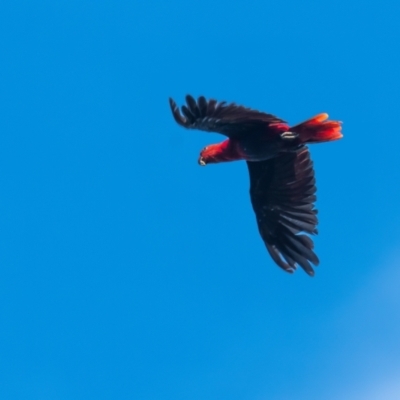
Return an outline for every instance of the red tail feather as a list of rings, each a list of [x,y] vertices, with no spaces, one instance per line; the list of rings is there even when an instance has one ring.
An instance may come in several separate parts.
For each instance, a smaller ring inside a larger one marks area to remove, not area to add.
[[[297,133],[302,143],[317,143],[337,140],[343,137],[341,130],[341,122],[337,121],[328,121],[328,114],[322,113],[302,123],[290,128],[290,131]]]

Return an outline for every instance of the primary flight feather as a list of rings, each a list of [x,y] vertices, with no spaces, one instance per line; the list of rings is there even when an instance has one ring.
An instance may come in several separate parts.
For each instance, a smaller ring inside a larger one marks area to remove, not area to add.
[[[197,101],[189,94],[186,98],[186,104],[179,109],[174,101],[170,98],[170,105],[174,119],[180,125],[187,128],[219,133],[229,138],[220,143],[207,146],[200,152],[199,164],[203,166],[207,164],[239,160],[246,160],[250,178],[250,198],[255,213],[260,234],[270,255],[277,265],[287,272],[293,272],[299,264],[310,277],[314,275],[313,265],[319,265],[319,259],[313,250],[314,246],[311,236],[317,233],[317,211],[314,206],[316,189],[313,166],[306,144],[333,141],[341,138],[341,123],[337,121],[329,121],[327,113],[320,114],[300,124],[291,127],[283,120],[272,115],[233,104],[229,104],[200,96]]]

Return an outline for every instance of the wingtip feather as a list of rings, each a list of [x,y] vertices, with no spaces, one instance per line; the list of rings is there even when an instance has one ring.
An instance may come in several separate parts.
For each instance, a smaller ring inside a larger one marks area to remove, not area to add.
[[[181,114],[177,105],[175,101],[170,97],[169,100],[169,102],[172,113],[174,119],[179,125],[184,126],[185,126],[186,122],[186,120]]]

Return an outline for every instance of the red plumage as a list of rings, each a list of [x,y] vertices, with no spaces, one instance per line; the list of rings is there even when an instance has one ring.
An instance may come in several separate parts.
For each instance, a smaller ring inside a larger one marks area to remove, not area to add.
[[[225,135],[228,139],[220,143],[207,146],[200,152],[199,165],[239,160],[246,160],[250,177],[250,195],[260,234],[273,260],[287,272],[293,272],[299,264],[308,275],[314,276],[313,265],[319,265],[319,260],[313,250],[314,244],[309,236],[317,233],[317,211],[314,206],[316,189],[313,166],[306,144],[339,140],[342,136],[340,122],[327,120],[328,115],[323,113],[290,128],[286,122],[272,115],[233,104],[219,103],[215,100],[206,100],[202,95],[197,101],[189,94],[186,98],[187,105],[182,106],[180,112],[175,102],[170,98],[170,105],[174,118],[178,124],[186,128],[215,132]]]

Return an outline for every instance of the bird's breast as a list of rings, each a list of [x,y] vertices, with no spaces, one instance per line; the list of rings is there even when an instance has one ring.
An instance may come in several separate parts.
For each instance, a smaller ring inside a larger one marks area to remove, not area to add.
[[[281,142],[276,140],[267,140],[263,138],[246,138],[245,140],[241,140],[236,143],[237,151],[244,160],[251,161],[263,161],[275,157],[279,153],[283,151],[284,149]]]

